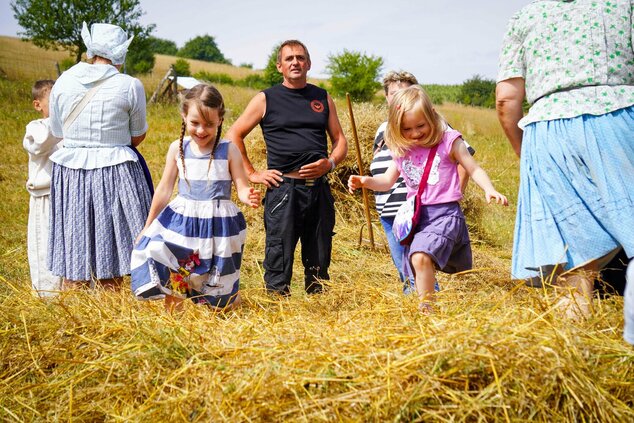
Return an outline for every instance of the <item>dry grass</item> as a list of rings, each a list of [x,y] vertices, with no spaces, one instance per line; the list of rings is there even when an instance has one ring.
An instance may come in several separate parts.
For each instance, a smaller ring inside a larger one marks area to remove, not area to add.
[[[190,70],[192,74],[202,71],[213,73],[223,73],[228,75],[235,79],[242,79],[249,75],[260,73],[254,70],[246,68],[232,66],[227,64],[213,63],[198,60],[186,59],[190,65]],[[178,57],[162,55],[155,55],[156,59],[154,73],[165,74],[169,68],[170,65],[174,64]]]
[[[235,313],[220,315],[192,306],[176,319],[162,312],[160,304],[136,303],[128,293],[67,293],[49,302],[34,300],[24,288],[6,287],[0,310],[4,324],[0,350],[7,359],[0,370],[4,420],[152,420],[165,421],[254,420],[452,420],[632,421],[633,353],[619,340],[620,320],[613,302],[602,304],[594,318],[582,324],[562,324],[541,295],[498,280],[483,286],[482,277],[495,278],[495,271],[483,269],[471,275],[445,279],[436,314],[430,317],[419,315],[411,298],[403,298],[380,264],[386,257],[350,246],[348,258],[340,244],[331,289],[326,295],[309,297],[299,294],[288,300],[270,299],[252,276],[247,276],[243,292],[247,304]]]
[[[622,341],[622,299],[614,298],[598,301],[595,314],[585,322],[564,321],[554,309],[551,293],[528,289],[509,280],[509,236],[497,236],[495,224],[508,233],[513,226],[513,209],[485,208],[474,186],[465,203],[474,240],[475,270],[462,275],[439,275],[442,288],[434,315],[417,314],[415,300],[402,294],[387,252],[357,246],[362,219],[360,196],[346,195],[341,183],[356,165],[354,148],[335,176],[337,221],[330,289],[323,295],[305,296],[299,286],[301,267],[296,264],[292,298],[271,298],[264,292],[261,265],[264,241],[261,210],[244,210],[249,227],[242,277],[244,306],[235,312],[220,315],[189,303],[181,316],[166,315],[160,303],[140,303],[127,292],[68,292],[45,302],[30,294],[25,244],[28,195],[24,188],[27,158],[20,145],[24,124],[37,116],[29,107],[29,81],[0,80],[0,126],[6,141],[0,171],[0,215],[4,224],[0,236],[0,419],[4,421],[334,421],[634,421],[634,350]],[[494,180],[513,197],[518,170],[491,111],[444,104],[440,109],[479,151],[477,157]],[[174,105],[152,105],[147,112],[151,130],[142,148],[155,178],[160,177],[167,145],[178,136],[179,118]],[[354,105],[363,158],[368,162],[374,130],[385,114],[379,106]],[[231,108],[229,126],[254,92],[219,86]],[[261,136],[256,133],[248,141],[255,163],[263,163]],[[339,115],[349,136],[346,105],[338,102]]]
[[[43,79],[55,79],[57,75],[55,64],[69,57],[68,53],[61,51],[56,51],[44,50],[33,45],[32,43],[23,41],[16,37],[0,36],[0,76],[7,77],[12,80],[19,79],[26,79],[30,80]]]

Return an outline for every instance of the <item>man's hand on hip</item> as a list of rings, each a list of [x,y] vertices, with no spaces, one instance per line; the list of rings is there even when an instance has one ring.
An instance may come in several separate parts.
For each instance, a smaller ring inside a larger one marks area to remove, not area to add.
[[[320,177],[326,174],[331,170],[332,166],[331,162],[327,158],[323,158],[312,163],[305,165],[300,168],[299,173],[302,178],[309,179],[315,179]]]
[[[262,171],[254,171],[249,174],[249,178],[250,182],[254,183],[263,184],[268,188],[274,187],[278,187],[281,181],[283,181],[282,177],[282,173],[278,170],[271,170],[267,169]]]

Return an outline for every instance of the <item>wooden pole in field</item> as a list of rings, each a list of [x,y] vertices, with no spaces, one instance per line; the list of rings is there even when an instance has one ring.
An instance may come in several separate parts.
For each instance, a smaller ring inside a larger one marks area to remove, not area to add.
[[[172,65],[169,69],[158,85],[155,91],[151,97],[148,103],[153,103],[159,100],[160,96],[163,95],[171,89],[177,92],[176,87],[172,88],[169,78],[171,75],[174,78],[173,83],[176,84],[176,73]],[[167,86],[161,95],[161,90],[167,81]]]
[[[347,103],[349,112],[353,135],[355,142],[357,156],[357,160],[359,171],[359,175],[363,177],[363,163],[361,155],[360,146],[353,112],[351,99],[349,93],[346,93]],[[367,226],[370,244],[373,250],[375,247],[372,224],[371,223],[368,194],[366,189],[362,187],[362,195]],[[362,237],[360,237],[360,242],[362,241]]]

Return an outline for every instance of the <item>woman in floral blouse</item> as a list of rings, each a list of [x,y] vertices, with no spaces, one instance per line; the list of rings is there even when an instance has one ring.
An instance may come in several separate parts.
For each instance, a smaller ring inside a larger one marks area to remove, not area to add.
[[[520,184],[514,243],[512,273],[514,278],[525,279],[558,275],[557,285],[571,288],[566,305],[576,305],[575,313],[590,311],[594,275],[622,248],[630,260],[634,255],[634,95],[633,1],[576,0],[572,1],[535,1],[523,8],[512,17],[502,45],[496,94],[499,120],[511,144],[521,161]],[[626,289],[626,340],[634,344],[634,267],[629,261],[629,285]],[[525,97],[531,107],[527,115],[523,116],[522,103]]]

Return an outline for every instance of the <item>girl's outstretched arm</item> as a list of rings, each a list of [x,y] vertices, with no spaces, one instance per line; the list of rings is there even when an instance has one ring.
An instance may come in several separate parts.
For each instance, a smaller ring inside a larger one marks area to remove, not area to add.
[[[249,180],[243,165],[242,156],[236,145],[230,142],[229,147],[228,161],[229,159],[229,170],[236,188],[239,199],[245,204],[253,208],[259,207],[261,201],[260,196],[260,192],[249,185]]]
[[[508,205],[508,199],[503,195],[496,191],[490,179],[486,173],[477,163],[468,151],[461,137],[453,141],[451,152],[453,159],[463,166],[472,179],[484,190],[487,203],[491,203],[492,200],[499,204]]]
[[[176,161],[178,157],[179,149],[179,141],[174,141],[170,146],[166,158],[166,162],[162,177],[158,185],[155,190],[148,216],[145,225],[143,229],[135,241],[135,245],[138,242],[144,232],[168,203],[173,193],[174,187],[178,174],[178,170]]]
[[[348,182],[348,188],[351,195],[356,189],[365,187],[374,191],[387,191],[392,187],[399,177],[399,172],[396,165],[393,161],[384,173],[375,177],[369,176],[350,175]]]

